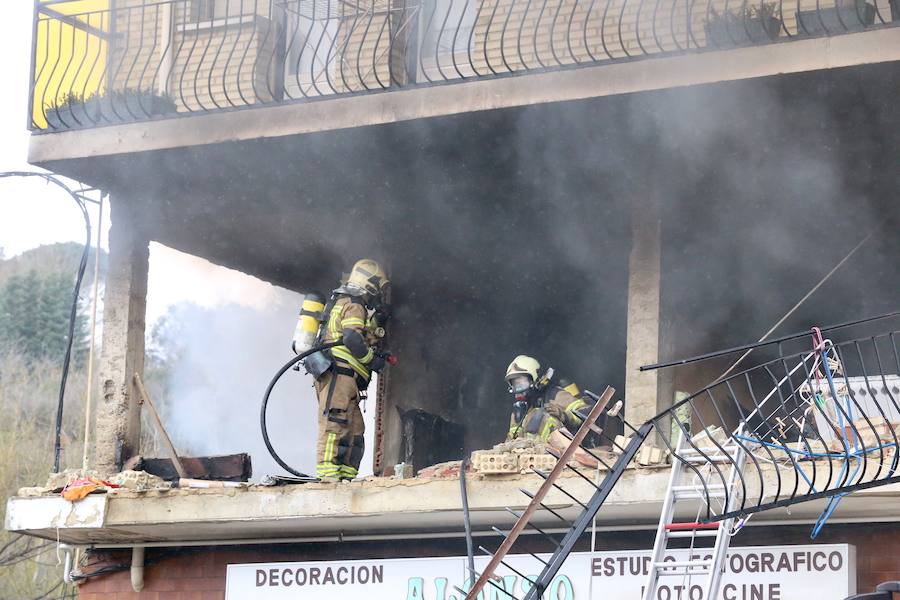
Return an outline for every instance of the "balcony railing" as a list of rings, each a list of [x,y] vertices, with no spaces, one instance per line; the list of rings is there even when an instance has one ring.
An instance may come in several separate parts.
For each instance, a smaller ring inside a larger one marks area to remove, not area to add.
[[[284,102],[304,101],[321,98],[634,59],[774,43],[791,39],[842,34],[900,22],[900,0],[604,0],[116,0],[44,0],[36,5],[30,127],[41,130],[63,130]]]

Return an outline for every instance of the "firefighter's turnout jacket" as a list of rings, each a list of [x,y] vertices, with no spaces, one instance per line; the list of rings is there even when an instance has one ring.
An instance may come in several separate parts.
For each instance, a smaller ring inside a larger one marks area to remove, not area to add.
[[[576,411],[588,406],[587,402],[556,385],[552,384],[542,391],[537,399],[532,401],[533,406],[527,411],[521,422],[517,422],[515,413],[511,417],[507,441],[523,438],[530,439],[538,439],[546,442],[554,431],[564,427],[574,433],[584,420]]]
[[[363,357],[355,357],[344,344],[330,349],[334,364],[316,380],[315,386],[319,407],[319,437],[317,445],[317,477],[356,478],[364,451],[364,424],[360,404],[360,391],[367,388],[371,374],[370,366],[375,358],[375,346],[378,340],[374,333],[375,326],[362,299],[354,296],[342,295],[336,299],[325,324],[324,344],[338,341],[345,329],[352,329],[362,334],[368,346],[368,351]]]

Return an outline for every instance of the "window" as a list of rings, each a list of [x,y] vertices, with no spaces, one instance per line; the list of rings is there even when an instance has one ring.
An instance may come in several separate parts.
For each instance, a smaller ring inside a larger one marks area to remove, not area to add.
[[[217,18],[223,18],[238,14],[241,10],[242,0],[192,0],[190,7],[190,22],[197,22],[210,21]]]

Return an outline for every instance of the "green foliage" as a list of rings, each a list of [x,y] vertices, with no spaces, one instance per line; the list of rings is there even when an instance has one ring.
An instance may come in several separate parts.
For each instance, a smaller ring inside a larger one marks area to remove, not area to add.
[[[45,484],[51,467],[56,402],[62,358],[29,360],[14,350],[0,353],[0,430],[0,496],[3,500],[0,511],[5,511],[5,499],[16,494],[19,487]],[[57,565],[54,544],[0,530],[0,600],[61,596],[62,587],[45,597],[46,592],[60,583],[61,567]],[[62,464],[67,467],[80,466],[83,447],[84,395],[87,385],[85,370],[76,368],[70,373],[62,439]]]
[[[39,274],[33,269],[22,275],[13,275],[0,288],[0,351],[16,351],[31,361],[47,358],[59,359],[64,355],[68,339],[69,320],[71,308],[74,278],[60,273]],[[73,356],[78,360],[82,359],[87,348],[87,320],[83,310],[79,310],[77,314],[73,350]]]
[[[80,244],[69,243],[44,246],[0,262],[0,415],[0,497],[7,498],[23,486],[43,485],[52,466],[55,415],[62,362],[67,340],[75,273],[81,253]],[[0,599],[15,598],[60,597],[62,586],[49,596],[45,594],[60,583],[60,573],[52,543],[48,545],[37,539],[0,532]],[[84,397],[87,389],[86,373],[83,364],[88,344],[87,307],[81,305],[76,324],[75,353],[68,380],[62,434],[62,465],[68,467],[80,465],[83,446]]]

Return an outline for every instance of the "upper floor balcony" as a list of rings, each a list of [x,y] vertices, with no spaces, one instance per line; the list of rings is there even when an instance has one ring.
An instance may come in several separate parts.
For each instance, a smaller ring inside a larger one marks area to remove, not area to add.
[[[408,98],[419,107],[412,117],[675,86],[896,59],[900,55],[893,25],[900,20],[900,4],[895,0],[369,0],[350,2],[343,0],[44,0],[36,2],[29,125],[33,130],[51,132],[283,104],[311,103],[381,92],[430,88],[430,94]],[[479,88],[477,106],[452,95],[449,90],[485,80],[507,81],[507,87]],[[559,88],[585,81],[602,82],[599,87],[559,94]],[[508,81],[534,80],[514,98]],[[368,112],[404,117],[383,104],[370,106]],[[591,73],[584,71],[612,66],[619,70]],[[434,99],[446,94],[445,105],[437,107]],[[546,78],[568,72],[566,80]],[[790,51],[803,46],[802,58]]]

